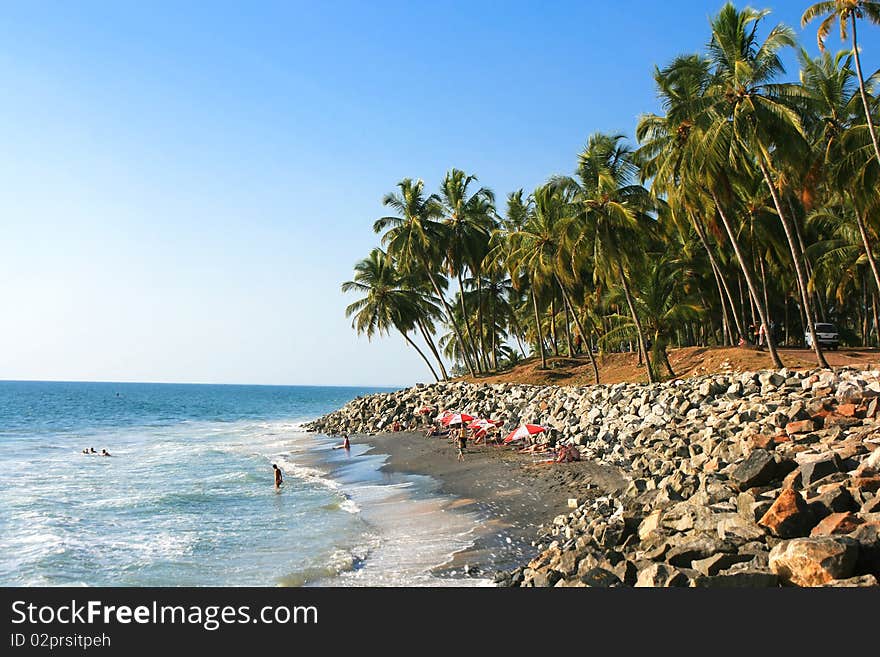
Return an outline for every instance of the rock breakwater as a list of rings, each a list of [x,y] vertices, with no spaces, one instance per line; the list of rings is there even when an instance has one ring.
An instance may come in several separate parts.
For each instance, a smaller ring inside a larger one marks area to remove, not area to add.
[[[446,409],[502,420],[506,431],[526,421],[552,428],[539,440],[576,446],[582,457],[616,467],[629,479],[624,492],[593,497],[547,522],[536,539],[537,557],[514,571],[497,574],[499,586],[681,586],[704,587],[771,586],[876,586],[880,571],[880,370],[835,369],[791,372],[787,369],[703,376],[650,385],[638,384],[568,387],[497,384],[440,383],[359,398],[307,426],[310,430],[332,433],[375,433],[399,425],[410,429],[421,423],[421,408]]]

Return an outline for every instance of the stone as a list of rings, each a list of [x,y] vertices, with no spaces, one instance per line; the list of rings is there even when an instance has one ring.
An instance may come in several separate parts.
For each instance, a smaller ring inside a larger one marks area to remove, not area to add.
[[[856,405],[851,403],[837,405],[836,413],[845,417],[853,417],[856,415],[857,409]]]
[[[847,536],[799,538],[781,542],[771,550],[769,558],[770,569],[785,583],[804,587],[821,586],[833,580],[850,578],[854,573],[859,549],[857,541],[848,537]]]
[[[752,559],[752,555],[733,553],[717,553],[703,559],[696,559],[692,561],[691,567],[699,572],[703,575],[709,577],[713,576],[737,563],[749,561]]]
[[[689,580],[685,574],[679,569],[667,564],[659,563],[651,563],[651,564],[639,570],[636,582],[634,587],[685,587],[689,585]]]
[[[807,535],[815,524],[815,518],[812,511],[803,498],[798,492],[791,489],[783,489],[770,508],[758,522],[775,536],[782,538],[790,538]]]
[[[813,511],[817,519],[821,519],[833,513],[841,513],[849,511],[858,511],[859,507],[849,491],[842,482],[833,485],[818,495],[807,500],[808,504]]]
[[[711,576],[706,576],[695,578],[690,585],[697,588],[760,588],[777,587],[779,583],[779,576],[774,573],[761,570],[746,570],[721,574]]]
[[[856,476],[870,476],[880,474],[880,448],[872,450],[874,451],[860,463],[855,472]]]
[[[643,519],[638,528],[638,535],[640,540],[644,540],[653,532],[657,530],[660,526],[662,518],[662,511],[658,510],[653,512]]]
[[[731,553],[735,551],[735,546],[731,543],[717,539],[707,538],[696,538],[682,544],[674,546],[666,553],[666,561],[673,566],[682,567],[690,567],[692,561],[706,558],[720,552],[727,552]]]
[[[858,526],[864,523],[862,519],[850,512],[844,512],[840,513],[833,513],[827,516],[816,525],[812,530],[810,536],[817,536],[839,534],[848,534],[855,530]]]
[[[606,569],[597,567],[588,571],[579,577],[579,581],[584,585],[588,587],[599,588],[608,588],[621,586],[621,579],[614,573]]]
[[[856,571],[860,573],[871,573],[880,576],[880,525],[866,522],[848,536],[857,541],[859,545],[858,557]]]
[[[745,460],[736,466],[730,474],[731,481],[741,490],[764,485],[772,481],[777,471],[777,464],[772,454],[765,449],[755,449]]]
[[[824,587],[847,588],[866,587],[878,587],[880,584],[875,576],[871,574],[867,574],[849,578],[832,580],[822,586]]]
[[[792,435],[811,432],[815,430],[815,422],[811,419],[807,419],[805,420],[799,420],[787,423],[785,427],[786,433],[790,436]]]
[[[880,476],[872,476],[868,477],[853,477],[851,480],[851,487],[861,491],[867,491],[873,493],[877,493],[880,488]]]
[[[836,454],[831,453],[805,462],[802,462],[799,467],[801,475],[802,486],[806,488],[818,480],[830,474],[840,471],[840,461]]]

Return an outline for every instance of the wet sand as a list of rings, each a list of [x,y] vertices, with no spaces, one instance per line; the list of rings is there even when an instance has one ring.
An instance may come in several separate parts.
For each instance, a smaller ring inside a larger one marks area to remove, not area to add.
[[[538,552],[532,545],[540,525],[551,523],[555,515],[569,512],[567,504],[569,498],[585,499],[625,488],[627,482],[618,469],[588,461],[555,464],[543,462],[552,457],[550,453],[538,455],[522,454],[509,446],[477,445],[469,444],[463,461],[457,461],[457,448],[445,438],[425,438],[422,433],[403,432],[351,437],[353,442],[369,444],[372,452],[389,455],[383,471],[428,475],[440,483],[440,492],[454,499],[447,508],[454,513],[457,508],[475,512],[484,520],[472,549],[457,553],[451,561],[436,570],[438,575],[461,574],[488,576],[499,570],[511,569],[530,560]]]

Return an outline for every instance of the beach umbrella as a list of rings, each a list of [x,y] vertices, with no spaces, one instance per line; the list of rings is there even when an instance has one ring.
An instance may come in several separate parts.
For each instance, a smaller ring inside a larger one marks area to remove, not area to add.
[[[421,415],[425,415],[431,413],[434,409],[430,407],[425,406],[418,410],[417,413]]]
[[[528,424],[524,424],[511,432],[504,440],[504,443],[508,443],[518,439],[524,438],[541,433],[546,431],[546,428],[539,425]]]
[[[444,420],[447,416],[452,415],[452,411],[442,410],[434,418],[435,421],[440,421]]]
[[[443,424],[448,426],[458,424],[463,424],[474,420],[474,417],[467,414],[459,413],[449,415],[442,420]]]
[[[468,424],[468,428],[475,429],[486,429],[491,427],[493,428],[500,424],[498,421],[483,418],[479,418]]]

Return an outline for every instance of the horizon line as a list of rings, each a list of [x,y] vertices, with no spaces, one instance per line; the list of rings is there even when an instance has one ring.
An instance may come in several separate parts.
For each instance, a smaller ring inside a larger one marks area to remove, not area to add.
[[[274,387],[313,387],[336,388],[379,388],[396,389],[412,387],[416,384],[408,385],[348,384],[308,384],[298,383],[286,384],[264,383],[196,382],[164,381],[146,381],[126,380],[122,381],[102,380],[47,379],[0,379],[0,383],[79,383],[112,384],[124,385],[129,384],[164,385],[182,385],[247,386]]]

